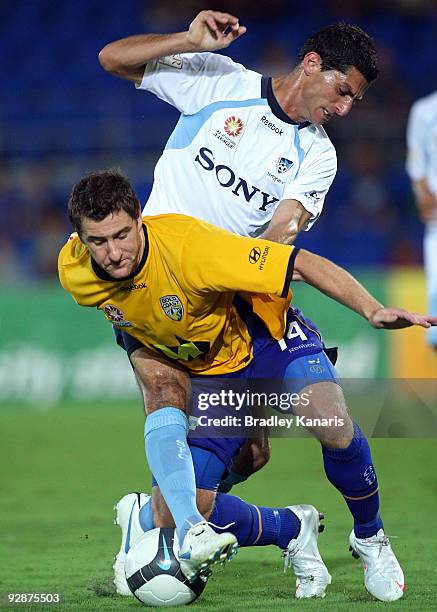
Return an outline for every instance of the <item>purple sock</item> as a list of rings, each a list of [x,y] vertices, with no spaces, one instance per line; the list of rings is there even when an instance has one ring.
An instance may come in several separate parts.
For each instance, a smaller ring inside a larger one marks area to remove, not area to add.
[[[349,446],[344,449],[331,449],[322,446],[325,471],[329,480],[342,494],[354,519],[354,527],[355,535],[360,538],[366,538],[376,534],[379,529],[384,526],[379,515],[379,505],[378,484],[376,475],[373,465],[368,441],[357,424],[354,424],[354,436]]]
[[[234,523],[226,529],[237,537],[239,545],[243,547],[255,546],[276,545],[284,550],[290,541],[298,536],[300,529],[300,521],[294,512],[286,508],[270,508],[257,506],[247,503],[240,498],[228,494],[218,493],[216,499],[214,508],[209,519],[210,522],[221,527]]]

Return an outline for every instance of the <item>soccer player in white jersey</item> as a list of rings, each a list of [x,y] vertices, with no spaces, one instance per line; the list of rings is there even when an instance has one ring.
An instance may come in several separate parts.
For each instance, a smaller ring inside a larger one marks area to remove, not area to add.
[[[356,100],[360,100],[378,72],[374,45],[366,33],[354,26],[339,24],[325,28],[308,39],[299,54],[297,65],[287,74],[269,79],[213,52],[227,47],[247,30],[230,14],[202,10],[191,24],[188,31],[168,35],[140,34],[111,43],[100,52],[99,58],[103,68],[115,75],[133,81],[137,88],[149,91],[178,108],[182,115],[156,167],[154,185],[145,209],[146,214],[176,212],[192,215],[242,235],[257,236],[291,245],[300,229],[308,230],[320,215],[325,197],[336,173],[336,154],[321,125],[334,116],[346,117]],[[321,442],[325,469],[328,479],[342,494],[354,518],[354,526],[349,539],[351,547],[363,560],[365,586],[372,595],[385,602],[399,599],[403,595],[404,577],[384,530],[379,511],[378,484],[367,441],[359,427],[348,416],[346,429],[341,432],[314,432]],[[343,398],[339,398],[337,381],[328,375],[331,369],[323,350],[315,349],[307,330],[312,327],[297,309],[292,309],[291,332],[303,339],[295,353],[294,368],[286,372],[289,378],[305,376],[310,383],[315,381],[310,365],[316,357],[327,377],[318,380],[319,406],[313,394],[309,410],[313,415],[323,407],[333,417],[346,411]]]
[[[425,224],[424,249],[424,259],[427,282],[429,309],[431,313],[437,314],[437,91],[416,101],[413,105],[410,112],[407,129],[407,145],[408,151],[406,169],[411,180],[418,211],[421,219]],[[437,350],[437,335],[436,330],[428,331],[428,340],[432,347]]]

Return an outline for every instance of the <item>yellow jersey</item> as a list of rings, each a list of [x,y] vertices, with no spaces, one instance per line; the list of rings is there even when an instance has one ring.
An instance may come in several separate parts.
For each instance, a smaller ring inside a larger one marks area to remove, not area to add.
[[[292,247],[256,238],[241,237],[188,216],[176,214],[143,217],[143,228],[146,240],[144,254],[137,269],[128,279],[113,280],[92,260],[88,248],[74,234],[61,250],[58,261],[60,282],[79,305],[97,308],[102,311],[109,323],[138,339],[144,346],[184,365],[193,373],[212,375],[235,372],[246,366],[252,360],[252,343],[248,328],[233,305],[234,294],[239,291],[265,323],[273,337],[279,340],[284,334],[286,313],[291,297],[289,289],[294,259]]]

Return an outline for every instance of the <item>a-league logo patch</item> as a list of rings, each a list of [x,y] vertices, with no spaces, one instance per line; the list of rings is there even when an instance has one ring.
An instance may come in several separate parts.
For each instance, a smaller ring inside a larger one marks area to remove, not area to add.
[[[128,321],[124,320],[124,314],[122,310],[116,306],[112,304],[106,304],[103,308],[104,313],[106,317],[110,322],[119,327],[132,327],[132,323]]]
[[[231,116],[226,119],[224,126],[224,130],[228,136],[235,137],[239,136],[243,129],[243,121],[239,118],[234,117],[236,116]]]
[[[171,319],[175,321],[181,321],[184,313],[183,306],[179,298],[175,295],[168,295],[160,297],[160,303],[162,308],[167,316]]]
[[[278,173],[281,174],[286,172],[292,167],[293,163],[294,162],[284,157],[280,157],[277,162],[277,164],[276,168]]]

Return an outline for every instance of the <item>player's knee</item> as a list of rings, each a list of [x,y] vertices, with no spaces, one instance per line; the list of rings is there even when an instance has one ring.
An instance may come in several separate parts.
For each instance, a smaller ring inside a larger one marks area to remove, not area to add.
[[[146,415],[161,408],[171,406],[186,412],[188,404],[188,400],[191,394],[191,384],[188,374],[180,369],[172,367],[156,359],[152,360],[147,358],[149,354],[142,349],[139,349],[131,355],[131,361],[135,372],[136,378],[142,394]]]

